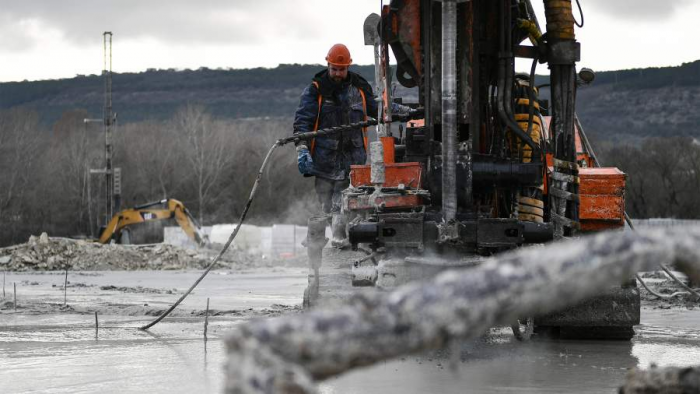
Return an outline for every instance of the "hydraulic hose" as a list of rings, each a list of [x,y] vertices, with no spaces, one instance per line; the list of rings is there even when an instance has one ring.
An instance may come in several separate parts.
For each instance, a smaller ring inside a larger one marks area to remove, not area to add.
[[[528,15],[530,19],[535,26],[537,30],[541,35],[541,31],[542,31],[535,13],[534,8],[533,8],[530,0],[525,0],[525,4],[527,9]]]
[[[561,40],[575,40],[574,24],[575,20],[573,16],[571,0],[544,0],[547,33],[550,39]]]
[[[520,127],[515,120],[511,110],[512,102],[511,97],[513,79],[512,74],[511,35],[510,28],[506,29],[506,22],[510,24],[510,13],[505,6],[501,2],[500,30],[501,34],[500,41],[500,45],[497,93],[497,106],[499,117],[512,133],[516,134],[522,141],[532,149],[532,157],[540,160],[541,151],[539,145],[534,143],[533,139],[524,131]]]

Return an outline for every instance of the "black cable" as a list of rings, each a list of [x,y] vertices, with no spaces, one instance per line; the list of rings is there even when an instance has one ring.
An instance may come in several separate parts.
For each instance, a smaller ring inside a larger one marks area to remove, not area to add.
[[[582,11],[581,4],[580,6],[579,0],[576,0],[576,1],[579,11],[581,17],[581,21],[580,25],[574,18],[574,23],[580,28],[582,28],[584,24],[584,15]]]
[[[532,149],[532,157],[540,158],[541,152],[540,146],[534,143],[531,137],[523,131],[513,117],[512,112],[512,103],[511,99],[513,78],[512,73],[512,55],[510,52],[510,30],[506,31],[506,20],[510,14],[507,13],[508,8],[501,4],[500,7],[501,14],[499,19],[500,33],[500,40],[498,72],[497,100],[499,117],[506,127]]]

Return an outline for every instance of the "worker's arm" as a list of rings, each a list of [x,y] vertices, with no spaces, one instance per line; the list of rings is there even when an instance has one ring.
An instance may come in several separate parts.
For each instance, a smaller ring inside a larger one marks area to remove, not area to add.
[[[367,103],[367,115],[374,118],[378,118],[378,103],[381,98],[375,98],[372,91],[371,87],[368,85],[365,89],[365,93],[368,98]],[[412,109],[410,107],[396,103],[391,103],[391,110],[393,115],[406,116],[410,114]]]
[[[319,93],[315,84],[310,84],[304,91],[301,96],[299,106],[296,112],[293,127],[294,134],[314,131],[319,115]],[[294,142],[296,145],[298,168],[301,174],[308,176],[312,170],[313,160],[309,149],[309,145],[307,141]]]
[[[318,115],[318,91],[314,84],[310,84],[303,92],[301,96],[299,105],[295,114],[295,117],[293,125],[293,133],[309,132],[313,131]]]

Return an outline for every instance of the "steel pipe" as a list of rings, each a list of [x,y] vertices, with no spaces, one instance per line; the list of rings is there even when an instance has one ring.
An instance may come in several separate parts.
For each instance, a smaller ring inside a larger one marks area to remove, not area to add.
[[[443,165],[442,178],[442,206],[443,218],[447,222],[455,218],[457,210],[457,191],[456,172],[457,150],[457,91],[456,70],[457,4],[456,0],[443,0],[442,5],[442,126],[442,161]]]

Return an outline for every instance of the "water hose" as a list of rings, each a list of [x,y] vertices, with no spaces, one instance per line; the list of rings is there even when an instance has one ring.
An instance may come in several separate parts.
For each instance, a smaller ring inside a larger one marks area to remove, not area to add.
[[[139,327],[140,330],[147,330],[158,323],[172,312],[194,289],[198,285],[221,258],[230,246],[240,229],[243,223],[254,198],[264,171],[271,156],[275,149],[279,146],[281,146],[280,141],[277,141],[269,150],[261,166],[251,190],[249,198],[245,207],[239,219],[238,224],[230,236],[222,249],[216,257],[208,266],[202,274],[182,296],[167,310],[153,321],[145,326]]]
[[[289,137],[283,138],[278,140],[272,145],[264,159],[251,190],[249,198],[236,226],[226,243],[214,260],[210,263],[202,274],[182,296],[167,310],[150,323],[138,328],[141,330],[147,330],[157,324],[172,312],[197,286],[217,263],[228,249],[238,233],[245,219],[251,205],[254,199],[262,176],[272,154],[276,148],[291,142],[297,143],[303,140],[309,140],[317,137],[329,135],[344,131],[377,125],[378,121],[372,118],[369,118],[365,121],[325,129],[312,132],[296,133]],[[403,116],[395,116],[396,120],[405,120]]]

